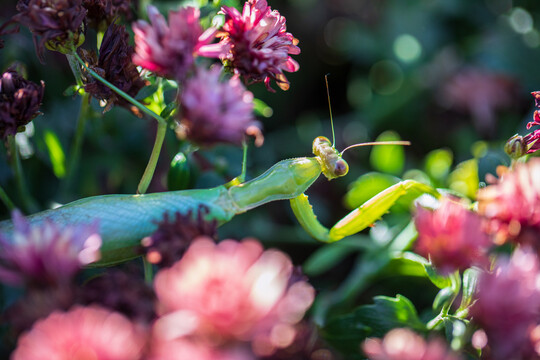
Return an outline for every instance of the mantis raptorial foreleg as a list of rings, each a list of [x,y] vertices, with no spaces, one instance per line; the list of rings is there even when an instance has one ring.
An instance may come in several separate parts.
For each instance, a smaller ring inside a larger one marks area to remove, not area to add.
[[[412,192],[427,193],[438,197],[439,193],[431,187],[425,184],[412,180],[405,180],[390,187],[376,195],[357,208],[352,211],[346,216],[335,224],[331,229],[328,229],[319,222],[316,217],[306,195],[302,194],[290,200],[291,207],[300,224],[309,234],[318,240],[328,243],[338,241],[345,237],[359,232],[371,225],[381,217],[402,197]]]

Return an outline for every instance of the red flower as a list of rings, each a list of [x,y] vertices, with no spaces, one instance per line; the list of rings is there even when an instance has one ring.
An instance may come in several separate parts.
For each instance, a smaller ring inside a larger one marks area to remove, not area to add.
[[[384,339],[368,339],[363,343],[362,348],[368,359],[373,360],[458,360],[462,358],[451,352],[444,343],[443,341],[435,339],[427,342],[421,337],[409,329],[393,329],[385,335]]]
[[[530,250],[523,250],[518,248],[509,260],[505,259],[499,260],[495,269],[492,273],[483,273],[479,279],[477,291],[477,299],[471,309],[472,321],[480,326],[486,333],[491,354],[494,359],[536,359],[539,354],[531,355],[534,350],[530,339],[531,331],[537,324],[540,307],[540,264],[536,255]]]
[[[478,203],[478,213],[486,219],[486,228],[488,233],[495,235],[495,242],[501,244],[510,241],[529,245],[540,252],[540,159],[531,159],[527,164],[517,164],[513,170],[507,170],[496,183],[480,190],[477,195]]]
[[[220,82],[221,70],[216,66],[209,70],[199,69],[194,77],[188,79],[179,101],[181,105],[182,119],[181,124],[185,130],[187,138],[196,143],[209,146],[222,142],[240,145],[247,131],[257,136],[256,142],[262,143],[262,136],[252,113],[253,109],[253,94],[246,89],[236,76],[225,82]]]
[[[444,197],[439,208],[433,211],[418,207],[415,217],[415,224],[419,234],[415,249],[421,255],[429,258],[442,274],[447,274],[457,270],[464,270],[474,264],[485,264],[487,260],[487,251],[491,243],[487,235],[482,232],[481,218],[474,213],[468,210],[461,204]]]
[[[241,75],[249,82],[257,82],[264,81],[267,89],[273,91],[270,86],[270,81],[275,80],[278,86],[283,90],[289,89],[289,83],[282,71],[295,72],[299,70],[299,64],[288,55],[296,55],[300,53],[300,49],[296,45],[297,41],[290,33],[286,32],[286,19],[277,11],[270,8],[265,0],[248,0],[244,6],[242,14],[233,7],[223,7],[222,11],[225,15],[225,22],[222,32],[218,35],[223,38],[220,43],[225,51],[222,56],[227,66],[233,69],[235,73]]]
[[[159,338],[169,340],[185,335],[196,334],[216,344],[228,339],[232,340],[251,341],[253,349],[267,355],[276,349],[288,346],[294,340],[295,332],[294,325],[300,321],[314,299],[314,289],[306,282],[293,276],[293,267],[290,260],[284,253],[274,250],[263,251],[261,244],[253,239],[240,242],[225,240],[216,245],[212,240],[200,238],[193,243],[182,259],[171,268],[160,271],[156,276],[154,284],[159,303],[158,310],[163,315],[156,324],[156,333]]]
[[[12,360],[81,359],[110,360],[137,360],[142,358],[142,351],[145,344],[144,335],[126,318],[120,314],[96,307],[77,307],[67,313],[55,312],[43,320],[38,321],[28,333],[20,337],[16,349],[12,355]]]
[[[169,26],[165,19],[154,6],[148,6],[147,10],[150,23],[140,20],[133,24],[133,30],[135,34],[136,53],[133,57],[134,63],[161,76],[179,79],[184,79],[186,75],[193,67],[194,59],[196,55],[216,57],[220,54],[219,47],[210,44],[217,29],[211,28],[204,32],[199,22],[200,10],[192,7],[180,8],[178,11],[169,11]]]

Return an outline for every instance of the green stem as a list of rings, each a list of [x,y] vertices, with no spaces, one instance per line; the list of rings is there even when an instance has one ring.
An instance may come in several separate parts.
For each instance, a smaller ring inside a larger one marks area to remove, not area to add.
[[[166,133],[167,125],[165,122],[159,122],[158,125],[155,141],[150,158],[142,177],[139,183],[137,190],[137,194],[145,194],[151,181],[158,161],[159,156]]]
[[[82,78],[83,78],[77,58],[75,58],[75,56],[70,54],[66,54],[66,57],[76,80],[77,84],[82,88],[83,84]]]
[[[153,281],[153,267],[151,263],[147,260],[145,256],[142,257],[143,261],[144,277],[146,283],[151,285]]]
[[[114,85],[103,78],[94,71],[86,66],[84,62],[74,50],[73,55],[86,70],[89,73],[95,78],[110,88],[114,91],[119,95],[142,111],[142,112],[158,121],[158,123],[167,123],[163,118],[146,107],[129,95],[123,91],[118,88]]]
[[[15,205],[14,204],[9,197],[2,187],[0,185],[0,199],[4,204],[9,211],[13,211],[15,209]]]
[[[83,93],[81,100],[81,104],[77,121],[77,125],[74,140],[70,152],[70,157],[67,166],[66,177],[64,181],[63,188],[63,192],[67,191],[71,184],[77,165],[79,161],[84,137],[84,133],[89,111],[90,106],[89,97],[89,93]]]
[[[11,163],[13,169],[15,173],[15,177],[20,197],[23,204],[24,209],[29,213],[33,213],[38,211],[37,205],[35,201],[31,196],[27,188],[26,182],[24,176],[18,150],[16,143],[15,136],[8,136],[8,140],[11,156]]]

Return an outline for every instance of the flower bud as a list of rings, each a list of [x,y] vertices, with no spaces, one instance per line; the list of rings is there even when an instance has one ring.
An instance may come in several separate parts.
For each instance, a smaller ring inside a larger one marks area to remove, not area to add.
[[[504,147],[504,151],[513,159],[517,159],[521,157],[527,153],[527,145],[522,136],[516,134],[509,139],[506,143]]]

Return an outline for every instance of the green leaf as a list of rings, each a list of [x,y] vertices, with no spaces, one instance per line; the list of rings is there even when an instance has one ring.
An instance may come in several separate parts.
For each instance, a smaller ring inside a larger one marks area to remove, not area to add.
[[[182,151],[176,154],[171,163],[167,178],[168,189],[172,191],[179,190],[184,190],[190,188],[192,181],[191,172],[191,168],[187,157]]]
[[[462,297],[460,308],[458,311],[466,308],[473,302],[476,289],[478,282],[478,278],[482,270],[475,268],[470,268],[465,270],[463,274]]]
[[[440,290],[434,299],[432,307],[436,312],[442,310],[443,306],[450,302],[454,300],[455,295],[453,291],[452,287],[447,287]]]
[[[147,86],[146,86],[140,90],[135,98],[136,100],[140,100],[139,101],[147,98],[154,94],[159,88],[158,84],[152,84]]]
[[[375,172],[371,172],[361,176],[351,184],[349,189],[344,198],[344,205],[349,209],[353,209],[358,207],[371,198],[387,188],[399,182],[401,180],[394,176]]]
[[[44,131],[44,140],[48,150],[51,163],[53,167],[53,171],[56,177],[60,178],[64,177],[66,172],[65,167],[65,155],[59,140],[56,134],[49,130]]]
[[[439,182],[443,182],[446,178],[450,172],[453,160],[453,155],[450,149],[438,149],[434,150],[427,154],[425,161],[425,170],[428,175]]]
[[[268,118],[272,116],[273,112],[272,108],[267,105],[266,103],[259,99],[255,98],[253,100],[254,110],[255,114],[261,116]]]
[[[355,236],[355,243],[351,242],[346,239],[336,243],[323,246],[313,253],[304,263],[302,268],[304,273],[309,276],[317,276],[326,272],[338,264],[349,255],[365,247],[366,246],[359,246],[358,242],[361,241],[367,242],[368,240],[367,236]]]
[[[321,332],[324,338],[335,347],[346,353],[358,353],[360,344],[368,337],[382,337],[385,333],[394,328],[403,327],[407,327],[421,331],[425,330],[425,326],[420,320],[413,304],[405,297],[397,294],[396,298],[381,296],[374,297],[374,304],[360,306],[351,313],[338,316],[330,320],[323,328]]]
[[[449,188],[460,193],[470,198],[475,198],[476,193],[478,189],[479,182],[478,171],[478,161],[475,159],[470,159],[459,164],[454,171],[450,174],[449,179]]]
[[[426,273],[433,284],[439,288],[442,289],[452,286],[452,282],[450,277],[440,275],[435,268],[431,263],[426,263],[428,264],[424,264],[424,266]]]
[[[371,152],[370,159],[371,165],[377,170],[386,173],[397,175],[401,174],[405,165],[405,155],[403,146],[395,145],[382,145],[380,146],[374,146]],[[392,131],[386,131],[379,136],[375,141],[390,141],[401,140],[398,134]]]

